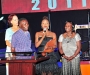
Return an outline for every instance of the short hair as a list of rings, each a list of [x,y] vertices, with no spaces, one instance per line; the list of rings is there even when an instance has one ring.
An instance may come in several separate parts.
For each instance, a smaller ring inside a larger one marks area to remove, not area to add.
[[[20,18],[18,23],[21,24],[19,23],[23,20],[28,20],[25,18]]]
[[[67,21],[66,20],[65,25],[68,23],[72,24],[73,25],[75,24],[71,21]]]

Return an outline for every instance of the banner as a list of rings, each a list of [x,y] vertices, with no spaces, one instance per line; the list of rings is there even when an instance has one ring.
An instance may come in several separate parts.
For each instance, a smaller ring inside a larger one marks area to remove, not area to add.
[[[59,11],[74,10],[89,9],[90,9],[90,0],[1,0],[2,12],[2,14],[19,13],[25,13],[40,12],[46,12],[50,10],[53,11]]]

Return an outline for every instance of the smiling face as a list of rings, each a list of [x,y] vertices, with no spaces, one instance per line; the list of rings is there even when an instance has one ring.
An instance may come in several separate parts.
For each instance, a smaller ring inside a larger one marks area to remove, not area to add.
[[[67,22],[65,26],[66,33],[67,32],[71,32],[72,30],[72,23],[68,22]]]
[[[18,18],[15,14],[12,18],[11,23],[13,26],[18,25]]]
[[[26,20],[22,20],[19,25],[20,27],[23,31],[27,31],[29,26],[28,21]]]
[[[41,23],[41,25],[42,29],[46,28],[47,30],[49,27],[49,21],[47,19],[43,19]]]

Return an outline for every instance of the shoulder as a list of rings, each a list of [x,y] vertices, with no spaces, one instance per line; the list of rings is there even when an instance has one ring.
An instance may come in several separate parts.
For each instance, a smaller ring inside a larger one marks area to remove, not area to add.
[[[11,27],[9,28],[7,28],[6,31],[11,31]]]
[[[40,31],[38,33],[37,31],[35,35],[39,35],[43,33],[44,32]]]
[[[60,35],[61,38],[66,38],[67,37],[67,33],[66,32]]]
[[[17,36],[18,34],[19,32],[20,34],[20,30],[17,30],[13,35],[13,36]]]
[[[63,34],[61,34],[60,33],[59,38],[63,38]]]
[[[15,34],[20,33],[20,29],[16,31]]]
[[[29,30],[28,32],[27,30],[27,34],[30,34]]]
[[[62,42],[63,40],[63,34],[60,34],[58,41],[58,42]]]
[[[56,36],[56,33],[55,33],[51,31],[49,31],[50,34],[54,36]]]
[[[77,32],[75,35],[76,36],[80,36]]]
[[[75,35],[76,41],[82,40],[81,39],[81,38],[79,34],[77,32]]]
[[[75,37],[79,37],[81,36],[77,33],[76,32]]]

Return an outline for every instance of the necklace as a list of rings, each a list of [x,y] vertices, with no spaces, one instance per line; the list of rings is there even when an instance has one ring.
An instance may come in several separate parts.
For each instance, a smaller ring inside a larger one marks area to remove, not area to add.
[[[67,32],[66,35],[66,36],[70,38],[72,37],[72,32],[69,36]]]
[[[72,32],[70,35],[66,34],[67,38],[67,43],[71,42]]]

